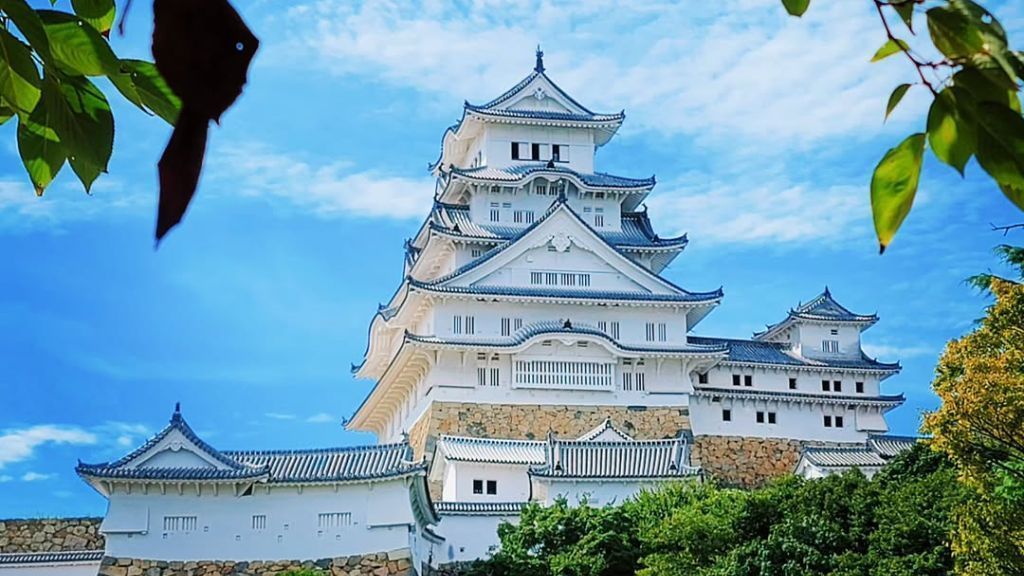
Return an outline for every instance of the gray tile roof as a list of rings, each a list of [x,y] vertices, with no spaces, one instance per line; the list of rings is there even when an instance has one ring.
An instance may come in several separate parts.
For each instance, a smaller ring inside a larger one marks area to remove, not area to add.
[[[541,173],[572,176],[587,186],[599,188],[647,190],[656,184],[656,180],[653,176],[641,179],[625,177],[604,173],[582,173],[563,166],[551,166],[543,162],[526,162],[500,168],[485,166],[466,169],[455,167],[451,170],[451,174],[467,179],[480,181],[509,182],[519,182],[523,181],[533,174]]]
[[[104,556],[104,550],[86,550],[81,551],[40,552],[24,553],[0,553],[0,565],[45,564],[67,564],[76,563],[99,562]]]
[[[869,436],[867,446],[885,458],[892,458],[912,448],[916,443],[920,442],[923,438],[908,436],[886,435],[874,434]]]
[[[681,294],[656,294],[645,292],[623,292],[552,287],[543,287],[477,286],[469,287],[441,286],[433,282],[421,282],[410,278],[410,286],[435,293],[504,296],[535,297],[556,299],[655,302],[671,303],[675,302],[712,303],[724,296],[721,289],[709,292],[688,292]]]
[[[812,393],[777,391],[737,387],[719,388],[704,386],[695,386],[695,395],[705,397],[713,396],[756,398],[760,399],[818,403],[833,403],[886,406],[897,406],[902,404],[905,400],[904,394],[871,396],[865,395],[860,396],[825,393]]]
[[[860,359],[808,359],[793,353],[785,343],[749,340],[695,336],[689,336],[688,341],[695,344],[710,345],[725,345],[728,349],[728,361],[733,362],[817,368],[855,369],[891,372],[900,370],[900,363],[883,363],[862,354]]]
[[[808,448],[803,451],[803,456],[813,465],[826,468],[833,467],[879,467],[885,464],[886,460],[877,453],[867,448]]]
[[[563,441],[555,439],[549,440],[547,461],[544,465],[531,467],[530,474],[535,477],[550,478],[599,479],[606,478],[631,479],[655,479],[693,476],[699,474],[699,469],[688,465],[688,448],[681,438],[662,440],[606,441]]]
[[[518,515],[526,504],[525,502],[436,502],[435,507],[440,515],[445,516],[465,515],[484,516],[507,516]]]
[[[99,479],[221,481],[252,480],[273,483],[312,483],[358,481],[402,476],[425,471],[425,465],[412,461],[412,453],[408,443],[300,450],[240,451],[218,451],[198,438],[181,415],[177,407],[168,426],[137,450],[114,462],[94,464],[79,463],[75,470],[83,477]],[[128,466],[134,459],[144,453],[169,434],[173,430],[179,430],[205,452],[221,463],[223,467],[182,467]]]
[[[543,77],[555,90],[557,94],[580,109],[581,113],[575,114],[561,115],[571,117],[572,120],[585,121],[596,121],[621,120],[625,117],[623,111],[616,114],[603,114],[595,113],[579,103],[547,76],[542,67],[535,70],[521,80],[508,90],[485,104],[475,105],[465,102],[465,109],[475,111],[485,111],[490,113],[503,112],[494,109],[498,106],[508,101],[518,95],[538,77]],[[534,115],[539,118],[552,114],[538,111],[507,111],[511,113],[516,113]]]
[[[832,296],[827,285],[823,292],[807,303],[799,305],[790,311],[785,319],[774,324],[767,325],[766,329],[754,334],[754,338],[762,338],[768,336],[777,330],[799,319],[827,322],[846,323],[854,323],[869,326],[877,322],[878,318],[876,314],[866,315],[854,313],[838,303]]]
[[[614,425],[610,418],[606,418],[600,425],[577,438],[578,441],[593,441],[604,433],[609,431],[621,441],[633,441],[634,439]]]
[[[544,464],[546,441],[541,441],[479,438],[443,435],[438,439],[436,447],[448,460],[502,464],[519,465]]]

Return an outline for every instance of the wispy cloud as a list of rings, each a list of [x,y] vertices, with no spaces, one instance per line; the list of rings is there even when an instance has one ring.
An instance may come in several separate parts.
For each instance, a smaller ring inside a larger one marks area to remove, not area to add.
[[[308,423],[313,423],[317,424],[338,422],[339,420],[332,415],[327,413],[317,413],[307,418],[306,421]]]
[[[209,170],[210,182],[224,185],[217,188],[246,196],[285,200],[295,207],[309,211],[320,217],[384,218],[403,219],[422,218],[429,208],[433,196],[434,184],[430,178],[408,178],[369,171],[356,171],[350,163],[338,162],[315,164],[296,155],[271,150],[263,146],[251,145],[226,146],[217,150]]]
[[[27,180],[0,179],[0,232],[25,232],[44,229],[52,233],[61,233],[69,223],[131,212],[151,204],[151,200],[128,190],[116,178],[105,176],[96,182],[90,196],[84,193],[77,181],[62,180],[53,186],[41,197],[37,197]]]
[[[268,412],[263,415],[269,418],[277,420],[293,420],[297,417],[293,414],[282,413],[272,412]]]
[[[0,475],[0,483],[2,483],[9,482],[13,480],[13,477],[9,475]]]
[[[56,476],[55,474],[41,473],[30,471],[25,473],[21,476],[21,480],[25,482],[33,482],[47,480],[52,478]]]
[[[0,435],[0,469],[10,464],[27,460],[33,456],[36,449],[45,444],[58,444],[89,445],[98,443],[98,437],[93,433],[77,427],[70,427],[51,425],[39,425],[21,429],[10,430]]]
[[[888,361],[902,360],[911,358],[928,356],[937,357],[940,351],[936,347],[919,344],[904,345],[896,344],[877,343],[873,344],[866,343],[862,345],[864,351],[869,357],[878,358]]]

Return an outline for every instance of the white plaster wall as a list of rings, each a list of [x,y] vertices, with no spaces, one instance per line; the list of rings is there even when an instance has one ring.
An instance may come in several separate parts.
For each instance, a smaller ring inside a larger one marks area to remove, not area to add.
[[[569,146],[569,162],[561,162],[557,165],[570,168],[579,172],[590,173],[594,171],[594,149],[592,129],[582,128],[565,128],[511,125],[488,125],[484,155],[487,159],[488,165],[494,167],[504,167],[521,161],[513,161],[511,154],[511,142],[525,142],[547,144],[563,144]]]
[[[467,462],[449,462],[445,468],[446,479],[444,487],[443,500],[465,502],[515,502],[528,501],[530,497],[530,485],[527,465],[516,466],[512,465],[486,464]],[[486,494],[486,483],[489,479],[497,481],[497,495]],[[474,494],[472,487],[474,480],[484,480],[484,494]],[[448,481],[449,476],[455,478],[450,487]]]
[[[445,542],[442,546],[443,552],[440,556],[436,556],[438,563],[459,562],[487,558],[490,554],[497,550],[500,544],[497,532],[498,526],[503,522],[518,524],[519,516],[483,516],[446,515],[442,517],[438,530],[445,538]]]
[[[176,490],[163,494],[154,491],[144,494],[139,491],[129,494],[119,491],[111,495],[106,518],[119,521],[128,518],[140,519],[147,528],[145,533],[108,533],[105,525],[107,554],[112,556],[172,560],[222,559],[232,560],[310,559],[393,550],[409,546],[409,526],[414,523],[405,478],[378,483],[342,485],[335,491],[334,487],[305,487],[301,493],[295,487],[272,487],[268,495],[264,487],[257,487],[252,496],[235,497],[230,487],[222,488],[217,496],[209,488],[197,496],[194,486],[184,486],[181,496]],[[192,533],[163,532],[163,516],[197,516],[197,528]],[[318,528],[318,513],[351,512],[352,524],[343,528],[323,529]],[[266,514],[266,529],[253,530],[251,517],[256,514]]]
[[[642,490],[655,490],[667,481],[640,481],[628,480],[580,481],[556,479],[535,480],[535,483],[547,485],[544,503],[551,506],[558,497],[565,497],[571,506],[582,502],[585,497],[589,506],[603,506],[609,504],[619,504],[637,494]]]
[[[12,565],[0,565],[0,576],[96,576],[100,566],[100,561],[69,564],[34,564]]]
[[[585,192],[581,194],[575,182],[567,177],[538,174],[520,183],[500,185],[496,190],[492,185],[481,184],[475,187],[469,202],[471,218],[477,223],[487,226],[500,226],[514,228],[527,228],[531,222],[516,222],[514,216],[515,210],[533,210],[535,220],[539,220],[558,197],[553,186],[556,182],[564,180],[566,184],[565,195],[569,205],[587,224],[602,232],[621,231],[621,195],[603,191]],[[498,209],[498,221],[491,220],[491,208]],[[598,213],[603,214],[603,222],[599,222],[595,217]],[[544,187],[544,194],[538,193],[538,187]],[[599,207],[603,212],[596,212]]]
[[[732,374],[749,375],[753,376],[752,387],[748,388],[741,385],[740,389],[767,390],[781,392],[813,393],[828,396],[856,396],[871,397],[880,395],[880,377],[875,373],[836,369],[822,370],[790,369],[759,367],[722,363],[708,370],[708,384],[698,384],[697,373],[692,374],[692,382],[696,385],[704,387],[713,387],[733,389]],[[833,381],[841,381],[841,392],[831,391]],[[789,387],[789,378],[797,378],[797,388],[793,391]],[[864,392],[860,394],[856,393],[856,383],[859,381],[864,383]],[[829,392],[822,391],[822,382],[825,378],[830,381]]]
[[[858,328],[846,325],[831,325],[800,323],[798,330],[802,354],[806,357],[811,358],[859,358],[861,353],[860,342],[860,332]],[[823,340],[837,340],[839,344],[839,354],[825,353],[822,346]],[[836,330],[838,334],[832,335],[831,330]]]
[[[867,432],[858,430],[856,424],[855,411],[848,408],[846,404],[827,405],[758,400],[740,400],[723,397],[717,403],[706,397],[693,397],[690,403],[690,414],[693,433],[697,435],[717,435],[825,441],[830,442],[864,442],[867,438]],[[844,428],[824,427],[823,418],[825,414],[843,416]],[[767,413],[765,417],[766,423],[756,423],[756,411],[776,412],[776,424],[767,424]],[[722,409],[731,409],[731,422],[722,421]]]

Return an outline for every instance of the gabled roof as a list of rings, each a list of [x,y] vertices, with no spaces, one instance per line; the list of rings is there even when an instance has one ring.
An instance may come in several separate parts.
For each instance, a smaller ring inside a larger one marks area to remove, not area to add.
[[[799,305],[789,311],[787,318],[777,323],[767,326],[765,330],[754,334],[755,339],[767,339],[796,322],[801,320],[817,322],[854,324],[861,325],[863,330],[877,322],[878,318],[876,314],[866,315],[854,313],[841,305],[833,298],[827,285],[823,292],[807,303]]]
[[[683,438],[662,440],[604,441],[588,441],[584,440],[564,441],[551,438],[548,443],[548,453],[545,465],[530,467],[530,476],[544,478],[591,479],[653,479],[678,478],[697,475],[701,469],[689,466],[689,451]]]
[[[578,441],[593,441],[602,438],[602,441],[611,441],[616,440],[626,442],[631,442],[635,440],[632,437],[621,430],[614,425],[610,418],[606,418],[600,425],[577,438]]]
[[[238,451],[218,451],[198,438],[181,415],[180,406],[176,406],[175,411],[167,427],[139,448],[117,461],[97,464],[79,463],[75,472],[87,479],[167,481],[254,481],[274,484],[344,482],[389,478],[425,472],[425,465],[412,461],[412,452],[408,443],[300,450]],[[173,431],[178,431],[223,466],[195,467],[159,466],[135,461],[155,447]]]
[[[520,183],[535,175],[545,174],[557,178],[569,176],[585,187],[596,188],[606,188],[622,190],[636,190],[647,191],[656,185],[655,176],[639,179],[598,172],[590,173],[581,173],[566,167],[540,162],[536,163],[521,163],[500,168],[485,166],[466,169],[455,167],[449,173],[467,180],[483,182]]]
[[[448,460],[454,461],[477,462],[493,464],[524,465],[535,464],[542,464],[545,460],[545,441],[482,438],[442,435],[437,441],[435,449]]]
[[[738,363],[811,368],[859,370],[893,373],[898,371],[902,368],[899,363],[884,363],[868,357],[862,353],[860,359],[838,358],[805,358],[793,352],[787,344],[779,342],[695,336],[690,335],[687,341],[693,344],[726,346],[728,353],[725,361]]]

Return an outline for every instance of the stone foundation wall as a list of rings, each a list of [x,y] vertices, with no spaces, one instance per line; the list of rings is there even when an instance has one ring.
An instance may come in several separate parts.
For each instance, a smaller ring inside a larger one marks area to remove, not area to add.
[[[104,538],[98,531],[102,518],[54,518],[52,519],[20,519],[0,520],[0,553],[49,552],[83,550],[104,550]]]
[[[97,576],[269,576],[295,569],[309,569],[321,571],[328,576],[415,576],[408,548],[394,551],[354,556],[330,558],[307,561],[290,560],[268,561],[164,561],[126,558],[104,557]]]
[[[731,436],[697,436],[695,440],[691,460],[694,465],[700,465],[708,476],[726,485],[750,488],[761,486],[770,480],[794,472],[800,457],[802,445],[800,441],[783,439],[771,439]]]
[[[611,418],[615,426],[638,439],[658,439],[676,437],[680,432],[691,430],[688,407],[544,405],[523,405],[435,402],[409,431],[409,439],[417,457],[424,455],[431,457],[437,436],[444,434],[491,438],[545,439],[549,431],[563,438],[576,438],[598,426],[607,418]]]

